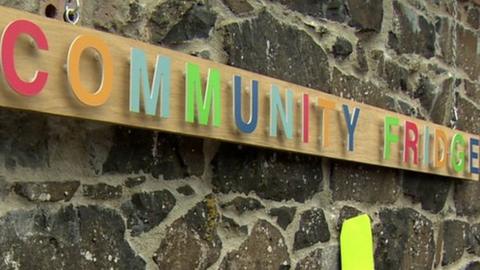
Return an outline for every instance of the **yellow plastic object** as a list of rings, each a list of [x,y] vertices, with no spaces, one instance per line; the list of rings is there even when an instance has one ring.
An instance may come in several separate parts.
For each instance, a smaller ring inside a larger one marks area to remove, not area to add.
[[[342,270],[374,270],[373,243],[370,218],[366,215],[361,215],[354,218],[348,219],[343,223],[340,237],[341,251],[341,260]]]

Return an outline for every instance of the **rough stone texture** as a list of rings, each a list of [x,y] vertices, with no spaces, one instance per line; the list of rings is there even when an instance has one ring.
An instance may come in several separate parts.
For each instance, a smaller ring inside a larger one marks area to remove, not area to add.
[[[405,172],[404,174],[403,187],[404,193],[412,198],[413,202],[420,202],[422,206],[422,209],[436,213],[440,212],[444,207],[450,188],[452,185],[452,179],[439,176],[433,176],[419,173]]]
[[[240,215],[244,214],[245,212],[252,211],[260,210],[266,208],[262,204],[261,202],[256,199],[253,198],[237,197],[231,201],[221,205],[222,209],[223,208],[231,209],[232,208]]]
[[[284,24],[267,12],[261,12],[256,19],[236,24],[230,24],[225,27],[225,49],[229,57],[228,64],[248,70],[317,89],[327,89],[326,83],[329,79],[329,67],[327,55],[320,45],[316,43],[310,35],[300,29]]]
[[[178,149],[181,159],[186,166],[188,174],[191,175],[201,176],[203,174],[205,165],[204,163],[203,142],[204,140],[200,138],[179,138],[179,147]]]
[[[478,216],[480,213],[480,204],[478,203],[478,199],[480,195],[480,184],[477,182],[473,182],[457,181],[455,184],[454,198],[456,210],[458,215],[465,216]]]
[[[56,182],[50,181],[48,182],[18,182],[14,184],[13,188],[15,193],[33,202],[57,202],[63,200],[68,201],[72,198],[81,183],[77,181],[60,182]]]
[[[369,104],[375,106],[387,109],[393,110],[394,106],[390,100],[386,95],[386,91],[369,81],[363,81],[353,76],[345,74],[339,69],[335,67],[333,70],[332,77],[329,88],[332,94],[349,99],[353,99],[357,101]]]
[[[480,262],[478,261],[470,263],[465,267],[465,270],[480,270]]]
[[[0,138],[1,140],[0,147],[5,158],[5,166],[9,169],[14,169],[17,167],[24,167],[36,169],[44,167],[48,165],[49,157],[48,147],[49,129],[47,117],[41,115],[37,115],[29,113],[12,111],[2,111],[0,114]],[[19,126],[18,123],[24,123]],[[15,136],[10,135],[15,134]]]
[[[128,177],[125,181],[125,186],[128,188],[132,188],[140,185],[146,182],[146,177],[144,176],[139,176],[137,177]]]
[[[0,108],[0,269],[225,269],[339,269],[339,231],[332,232],[327,242],[318,241],[306,248],[295,250],[295,232],[312,241],[317,236],[297,230],[306,226],[305,210],[321,206],[331,229],[339,230],[344,219],[356,215],[359,208],[373,219],[377,269],[479,269],[480,243],[478,219],[480,215],[480,185],[471,182],[318,158],[181,136]],[[469,0],[391,0],[223,0],[215,1],[193,0],[107,0],[103,1],[81,1],[81,17],[79,25],[155,44],[160,44],[191,55],[243,68],[324,91],[339,96],[475,134],[480,134],[480,63],[478,35],[480,7]],[[0,0],[0,4],[44,15],[45,0]],[[203,197],[213,192],[223,204],[238,196],[244,199],[237,212],[234,205],[216,210],[218,203],[213,196]],[[1,99],[17,98],[15,93],[4,87]],[[88,189],[88,198],[76,191],[79,185]],[[326,234],[330,229],[325,226],[312,231]],[[122,180],[122,195],[113,191]],[[448,200],[450,188],[454,188],[453,201]],[[254,199],[254,206],[251,212],[248,199]],[[260,85],[263,94],[269,86]],[[71,187],[70,179],[79,181]]]
[[[371,31],[380,32],[382,27],[383,13],[384,15],[383,6],[383,0],[372,0],[368,1],[356,0],[348,0],[349,11],[351,15],[351,20],[350,25],[358,28],[363,31]]]
[[[322,190],[321,185],[322,180],[321,159],[309,156],[285,153],[275,152],[268,150],[261,150],[243,146],[222,144],[213,162],[214,174],[212,181],[216,191],[224,193],[233,192],[239,192],[247,194],[252,191],[256,193],[259,197],[278,201],[294,199],[299,202],[303,202],[309,199],[317,192]]]
[[[182,161],[177,152],[178,146],[177,147],[178,138],[173,135],[159,133],[143,130],[138,130],[121,127],[117,127],[115,133],[113,144],[107,159],[103,166],[103,173],[138,173],[142,171],[145,173],[150,173],[155,177],[162,175],[164,179],[172,179],[181,178],[187,175],[186,169]]]
[[[206,6],[202,5],[194,5],[184,16],[181,21],[172,28],[167,34],[163,41],[164,42],[169,44],[173,44],[197,38],[207,38],[216,21],[216,14],[212,11]]]
[[[277,218],[276,222],[282,229],[286,230],[287,228],[292,222],[295,216],[296,211],[296,207],[281,207],[279,208],[272,208],[269,213],[269,215]]]
[[[442,223],[441,229],[438,237],[442,239],[437,240],[437,243],[443,242],[442,259],[442,265],[448,265],[460,259],[462,256],[467,245],[467,233],[469,229],[469,225],[467,223],[457,220],[447,220]]]
[[[265,220],[258,220],[248,238],[238,249],[227,254],[224,258],[218,270],[239,269],[248,269],[252,268],[257,269],[271,270],[288,269],[290,268],[290,259],[285,241],[279,230]]]
[[[182,20],[183,16],[199,1],[194,0],[182,1],[172,0],[168,0],[163,2],[156,6],[149,20],[148,25],[150,29],[152,42],[157,43],[161,43],[170,30],[178,23]]]
[[[388,204],[390,203],[394,203],[400,194],[399,185],[398,172],[392,169],[374,167],[366,165],[362,165],[346,162],[335,162],[332,167],[331,184],[330,182],[333,198],[336,201],[349,201],[351,200],[361,202],[374,203],[379,202]]]
[[[418,14],[412,9],[406,5],[401,3],[398,0],[393,2],[395,16],[398,21],[398,25],[394,23],[394,31],[389,33],[388,45],[399,54],[410,53],[418,54],[427,58],[432,58],[435,54],[435,31],[434,25],[423,16]]]
[[[475,104],[462,97],[457,99],[457,105],[459,117],[457,124],[458,128],[461,130],[476,134],[480,131],[480,124],[477,120],[480,116],[480,112],[477,108],[477,104]]]
[[[313,209],[302,212],[299,224],[299,230],[295,233],[295,237],[293,246],[294,250],[298,250],[304,248],[309,247],[319,242],[326,242],[330,240],[330,234],[327,221],[326,221],[324,213],[322,209],[314,208]]]
[[[233,233],[237,235],[248,235],[248,226],[246,225],[241,226],[234,220],[233,219],[223,215],[221,218],[221,220],[220,227]]]
[[[122,195],[122,186],[118,185],[119,186],[114,186],[103,183],[98,183],[100,184],[90,185],[83,185],[82,187],[84,196],[95,200],[102,200],[117,199],[121,197]]]
[[[182,186],[176,189],[179,193],[184,195],[186,196],[190,196],[195,194],[195,190],[189,185],[186,185]]]
[[[344,221],[362,214],[363,213],[359,210],[353,207],[349,206],[345,206],[340,210],[340,213],[339,217],[337,221],[336,227],[338,231],[341,231]]]
[[[353,51],[353,47],[351,43],[347,40],[343,38],[337,38],[335,43],[332,47],[332,51],[335,57],[337,58],[344,59],[348,57]]]
[[[149,231],[162,222],[174,207],[176,203],[175,197],[167,190],[162,190],[160,191],[139,193],[133,194],[131,200],[123,204],[121,208],[124,214],[127,218],[127,228],[131,230],[131,236],[139,236],[141,233]]]
[[[0,263],[0,269],[86,269],[115,269],[136,270],[145,269],[145,262],[132,249],[124,238],[125,226],[121,217],[116,211],[95,206],[62,207],[58,212],[41,209],[29,211],[17,211],[9,213],[0,219],[0,252],[2,259]]]
[[[380,212],[380,217],[381,223],[377,229],[374,238],[377,239],[377,245],[375,251],[375,269],[432,269],[433,261],[435,250],[434,234],[432,224],[432,222],[422,215],[412,209],[404,208],[399,210],[389,209],[385,209]]]
[[[456,64],[464,70],[472,80],[478,80],[480,75],[479,74],[479,62],[480,56],[478,49],[478,36],[472,31],[468,29],[461,27],[457,27],[456,39],[457,46],[453,48],[456,50]]]
[[[348,11],[344,0],[322,0],[318,1],[306,0],[271,0],[274,2],[279,2],[291,9],[307,15],[319,18],[324,18],[335,21],[340,22],[345,22],[348,18]]]
[[[477,256],[480,256],[480,224],[476,224],[471,226],[467,236],[467,249],[468,253],[473,254]]]
[[[324,270],[322,269],[333,270],[340,269],[340,262],[339,246],[332,246],[322,249],[317,249],[308,254],[305,258],[301,259],[297,264],[295,270]]]
[[[383,66],[385,70],[381,70],[379,75],[381,76],[390,87],[392,89],[406,91],[410,90],[408,84],[409,70],[392,61],[385,61]]]
[[[223,1],[228,7],[231,11],[237,15],[242,15],[250,12],[253,11],[253,7],[245,0],[223,0]]]
[[[206,269],[219,259],[222,247],[222,243],[217,233],[217,229],[219,216],[214,197],[208,197],[187,212],[188,213],[176,221],[166,229],[166,234],[153,258],[159,269]]]

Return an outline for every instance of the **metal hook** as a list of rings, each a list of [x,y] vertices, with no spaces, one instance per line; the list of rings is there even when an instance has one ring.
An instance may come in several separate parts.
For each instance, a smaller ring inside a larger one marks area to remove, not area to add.
[[[65,4],[65,9],[64,20],[69,23],[73,24],[77,24],[80,18],[80,0],[68,0]],[[74,2],[75,2],[73,5],[71,4]]]

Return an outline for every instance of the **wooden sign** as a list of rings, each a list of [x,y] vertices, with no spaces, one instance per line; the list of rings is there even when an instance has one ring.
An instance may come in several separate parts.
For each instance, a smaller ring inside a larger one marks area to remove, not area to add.
[[[370,106],[357,103],[308,88],[122,37],[70,25],[12,9],[0,8],[1,48],[1,76],[4,82],[0,92],[0,106],[106,122],[202,137],[382,166],[473,180],[479,180],[479,136],[458,131]]]

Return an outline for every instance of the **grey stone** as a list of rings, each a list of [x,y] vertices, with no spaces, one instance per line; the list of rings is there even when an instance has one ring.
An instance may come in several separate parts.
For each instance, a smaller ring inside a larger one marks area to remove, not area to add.
[[[328,242],[330,239],[330,234],[327,221],[326,221],[324,213],[322,209],[313,208],[302,213],[299,224],[299,230],[295,234],[293,249],[297,250],[312,246],[319,242]]]
[[[128,177],[125,181],[125,186],[128,188],[132,188],[138,186],[142,184],[146,181],[146,177],[144,176],[139,176],[137,177]]]
[[[375,230],[375,237],[377,243],[375,251],[375,267],[380,270],[387,269],[432,269],[435,250],[434,234],[432,222],[422,215],[412,209],[406,208],[400,209],[385,209],[380,212],[380,224]]]
[[[309,199],[316,193],[322,190],[321,184],[322,180],[321,159],[317,157],[267,150],[244,146],[239,146],[231,144],[222,144],[216,156],[212,162],[214,174],[212,181],[214,187],[214,191],[223,193],[236,192],[247,194],[253,191],[261,198],[278,201],[294,199],[299,202],[303,202]]]
[[[40,2],[39,1],[29,0],[0,0],[0,5],[25,11],[34,13],[38,13],[40,6]]]
[[[461,24],[457,24],[456,31],[456,43],[458,45],[452,48],[457,52],[453,55],[456,55],[456,66],[463,69],[468,76],[472,80],[478,80],[480,75],[480,66],[479,61],[480,57],[478,53],[479,49],[478,40],[478,36],[475,31],[465,28]]]
[[[478,203],[478,199],[480,196],[480,183],[476,182],[462,181],[456,181],[455,186],[454,198],[455,206],[458,215],[463,216],[470,216],[475,217],[480,214],[480,204]]]
[[[465,270],[480,270],[480,261],[474,261],[476,262],[472,262],[468,264],[465,268]]]
[[[179,193],[184,195],[186,196],[190,196],[195,194],[195,190],[189,185],[186,185],[182,186],[176,189]]]
[[[369,70],[369,66],[366,54],[365,49],[362,43],[360,42],[358,42],[356,46],[358,70],[362,72],[368,72]]]
[[[435,54],[435,26],[427,20],[424,16],[418,15],[413,9],[402,3],[397,0],[393,2],[395,16],[398,21],[398,25],[394,23],[393,32],[389,32],[388,45],[399,54],[418,54],[431,59]]]
[[[406,68],[392,61],[384,61],[384,70],[380,72],[380,75],[390,87],[394,90],[400,90],[406,92],[411,90],[408,84],[409,70]]]
[[[127,218],[127,228],[131,230],[131,236],[138,236],[143,233],[149,231],[161,223],[167,216],[174,207],[176,203],[175,197],[167,190],[158,191],[133,194],[131,200],[121,205],[122,211]]]
[[[48,166],[49,157],[48,144],[50,130],[48,124],[47,118],[45,115],[2,109],[0,112],[0,150],[5,156],[5,165],[7,169],[15,169],[17,166],[36,169]]]
[[[253,7],[245,0],[223,0],[223,1],[231,11],[237,15],[242,15],[250,12],[253,11]]]
[[[450,178],[410,172],[404,172],[403,189],[405,194],[411,197],[414,202],[420,202],[422,206],[422,209],[435,213],[440,212],[444,207],[451,186],[454,180]]]
[[[238,250],[232,251],[225,256],[218,270],[239,269],[250,269],[253,267],[256,269],[269,270],[290,269],[290,260],[287,247],[284,239],[279,230],[265,220],[259,220],[254,226],[249,236],[246,241],[242,243]]]
[[[246,225],[241,226],[234,220],[224,215],[223,214],[221,218],[221,222],[220,226],[224,229],[232,233],[239,235],[248,235],[248,226]]]
[[[330,187],[331,187],[333,199],[336,201],[354,201],[370,203],[379,203],[390,204],[395,202],[400,194],[400,191],[398,171],[393,169],[376,167],[368,165],[356,164],[348,162],[336,161],[333,165]]]
[[[269,211],[269,215],[277,218],[276,223],[284,230],[286,230],[293,220],[295,216],[296,211],[296,207],[287,207],[283,206],[278,208],[273,208]]]
[[[83,195],[91,199],[98,200],[105,200],[116,199],[121,198],[121,197],[123,193],[122,186],[118,185],[119,186],[114,186],[103,183],[98,183],[100,184],[89,185],[85,185],[85,184],[82,186],[83,190]]]
[[[179,23],[183,18],[186,13],[199,1],[193,0],[182,1],[174,0],[166,0],[168,1],[163,1],[158,5],[154,9],[148,22],[147,27],[150,29],[152,42],[157,43],[161,43],[165,37],[175,25]]]
[[[166,236],[162,240],[153,258],[159,269],[206,269],[215,263],[219,258],[222,247],[222,243],[217,233],[218,222],[220,218],[216,205],[216,200],[209,195],[205,200],[197,204],[194,208],[190,209],[186,215],[176,221],[166,229]]]
[[[347,7],[344,0],[271,0],[274,2],[279,2],[291,9],[310,16],[318,18],[323,18],[339,22],[344,22],[349,19]]]
[[[340,254],[338,246],[331,246],[321,249],[317,249],[311,252],[304,258],[299,261],[296,266],[295,270],[336,270],[340,269]]]
[[[388,89],[378,87],[370,81],[361,80],[353,76],[348,75],[344,73],[336,67],[333,68],[332,78],[327,89],[330,89],[330,93],[347,99],[351,99],[359,102],[364,103],[389,110],[394,110],[394,105],[387,96]]]
[[[211,10],[211,9],[204,5],[194,5],[184,16],[181,21],[176,24],[167,34],[165,38],[161,41],[168,44],[174,44],[190,40],[197,38],[207,38],[211,30],[214,26],[216,21],[216,13]]]
[[[125,226],[121,217],[116,211],[96,206],[68,206],[56,211],[37,209],[29,211],[19,211],[11,212],[0,219],[0,253],[3,258],[0,262],[0,269],[14,269],[23,270],[36,269],[43,270],[52,269],[79,270],[96,269],[109,269],[136,270],[145,269],[145,262],[135,252],[124,238]]]
[[[81,183],[77,181],[71,181],[59,182],[49,181],[47,182],[16,182],[13,186],[14,192],[18,195],[23,197],[33,202],[57,202],[62,200],[69,201],[74,195]]]
[[[204,169],[204,165],[203,141],[205,141],[201,138],[184,137],[180,137],[178,145],[179,145],[178,150],[180,156],[184,164],[186,165],[188,174],[191,175],[202,176]]]
[[[480,131],[480,123],[478,120],[480,116],[480,111],[477,107],[477,105],[462,97],[458,97],[456,107],[458,115],[458,119],[457,124],[458,129],[475,134],[478,134]]]
[[[92,2],[87,4],[81,5],[81,14],[79,24],[97,29],[103,31],[119,34],[134,38],[144,37],[145,33],[143,33],[142,21],[146,19],[146,11],[143,6],[136,1],[125,1],[106,0],[99,2]]]
[[[320,45],[315,42],[311,36],[304,31],[295,27],[285,24],[276,19],[269,13],[264,11],[259,14],[258,17],[252,20],[229,24],[224,27],[225,33],[224,41],[225,45],[225,49],[228,55],[228,64],[237,67],[312,88],[325,90],[329,79],[329,65],[327,55]]]
[[[116,127],[115,135],[113,141],[113,145],[103,166],[103,173],[138,173],[141,171],[145,173],[150,173],[155,177],[162,175],[165,180],[184,178],[187,174],[187,170],[178,153],[178,136],[137,129],[131,129],[123,127]]]
[[[470,228],[467,239],[467,251],[468,253],[473,254],[477,256],[480,256],[480,224],[475,224],[470,227]]]
[[[351,42],[346,39],[339,37],[338,36],[335,43],[332,47],[332,51],[335,57],[337,58],[344,59],[348,57],[353,51],[353,47],[351,43]]]
[[[232,200],[231,201],[221,205],[222,208],[228,208],[226,209],[232,208],[239,214],[241,215],[249,211],[254,211],[262,209],[266,208],[265,207],[259,200],[253,198],[237,197]]]
[[[342,226],[344,222],[345,221],[349,219],[357,216],[363,213],[359,210],[353,207],[349,206],[344,206],[340,211],[340,213],[338,218],[336,227],[338,231],[341,231]]]
[[[349,11],[351,15],[350,25],[358,28],[363,31],[370,31],[379,32],[381,31],[384,11],[383,10],[383,0],[372,0],[368,1],[360,0],[348,0]]]
[[[442,266],[448,265],[453,263],[459,260],[462,256],[467,245],[467,233],[469,229],[469,225],[467,223],[457,220],[445,220],[442,225],[439,234],[439,238],[442,238],[436,243],[443,242],[442,257]]]

